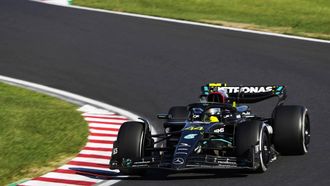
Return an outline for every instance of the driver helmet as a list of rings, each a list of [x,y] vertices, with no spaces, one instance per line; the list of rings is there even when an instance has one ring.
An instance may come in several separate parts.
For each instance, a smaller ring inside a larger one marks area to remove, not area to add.
[[[207,110],[204,113],[204,121],[213,123],[216,122],[220,122],[219,120],[221,116],[221,108],[211,108]]]

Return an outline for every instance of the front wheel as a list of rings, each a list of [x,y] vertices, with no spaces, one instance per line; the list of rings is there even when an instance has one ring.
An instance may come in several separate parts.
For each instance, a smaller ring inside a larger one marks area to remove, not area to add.
[[[131,165],[132,161],[136,161],[140,160],[143,156],[144,155],[145,129],[144,131],[145,124],[140,122],[125,122],[121,127],[119,131],[117,139],[116,144],[118,150],[116,158],[120,164],[121,164],[119,169],[121,173],[130,175],[131,174],[138,174],[138,172],[134,171],[131,167]]]
[[[236,149],[235,151],[240,163],[241,161],[245,167],[244,160],[249,159],[251,162],[255,160],[258,161],[258,167],[256,167],[255,172],[260,173],[265,172],[267,169],[271,159],[272,159],[272,153],[270,135],[266,124],[259,120],[252,120],[239,124],[235,129],[235,143]],[[258,150],[256,152],[255,149],[257,146]],[[255,166],[253,163],[249,166]]]
[[[259,147],[259,156],[260,164],[258,168],[257,167],[257,172],[261,172],[260,173],[267,171],[268,165],[272,157],[271,154],[271,144],[269,136],[268,131],[265,125],[264,124],[260,132]]]

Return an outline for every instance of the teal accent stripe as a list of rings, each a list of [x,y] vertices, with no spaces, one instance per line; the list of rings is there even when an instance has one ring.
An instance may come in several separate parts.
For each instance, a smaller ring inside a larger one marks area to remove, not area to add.
[[[279,86],[276,91],[281,91],[283,88],[283,86]]]

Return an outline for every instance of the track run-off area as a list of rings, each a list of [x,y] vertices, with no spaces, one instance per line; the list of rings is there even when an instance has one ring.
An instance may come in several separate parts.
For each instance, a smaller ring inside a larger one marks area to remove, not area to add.
[[[46,174],[23,183],[19,184],[19,186],[66,186],[81,185],[85,186],[90,185],[94,185],[105,180],[112,180],[110,183],[115,183],[119,181],[111,179],[114,177],[118,177],[118,171],[109,171],[109,162],[111,155],[113,144],[117,137],[118,131],[122,123],[128,120],[128,118],[114,113],[108,112],[103,113],[95,112],[84,112],[83,115],[84,119],[88,122],[89,130],[88,142],[78,155],[64,165]],[[82,107],[80,111],[84,111],[84,107]]]
[[[305,156],[282,156],[270,166],[269,170],[263,174],[235,174],[219,172],[173,174],[167,177],[154,175],[147,177],[116,177],[118,185],[218,185],[254,185],[329,185],[330,147],[327,143],[330,139],[329,110],[330,76],[330,44],[220,29],[119,15],[61,7],[22,0],[1,0],[0,7],[0,74],[68,91],[126,109],[148,119],[160,133],[162,124],[154,117],[158,113],[167,112],[170,106],[187,104],[198,101],[200,86],[209,82],[226,82],[232,85],[251,85],[282,84],[287,86],[288,92],[287,104],[305,105],[309,110],[312,127],[312,136],[309,153]],[[261,103],[254,111],[268,114],[271,109],[270,104]]]
[[[80,186],[95,185],[106,181],[108,186],[120,181],[114,178],[128,177],[120,174],[118,170],[109,170],[109,160],[111,159],[114,141],[116,141],[119,129],[124,122],[131,120],[138,120],[140,117],[126,110],[92,99],[65,91],[26,81],[0,75],[0,81],[8,84],[32,90],[58,98],[77,105],[78,109],[77,110],[82,113],[82,116],[88,125],[89,134],[87,138],[87,142],[75,158],[72,159],[65,164],[41,176],[33,178],[21,180],[9,185],[28,186]]]

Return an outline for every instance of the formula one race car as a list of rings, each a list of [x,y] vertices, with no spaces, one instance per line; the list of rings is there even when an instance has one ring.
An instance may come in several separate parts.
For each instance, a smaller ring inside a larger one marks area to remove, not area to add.
[[[167,114],[159,114],[157,118],[164,119],[164,133],[151,135],[150,125],[146,120],[125,122],[120,128],[117,140],[114,144],[112,156],[110,163],[110,169],[119,169],[122,174],[139,174],[143,170],[152,168],[167,169],[176,171],[192,169],[247,169],[259,172],[266,171],[270,162],[274,161],[278,155],[302,155],[307,153],[310,140],[310,124],[307,110],[304,106],[288,105],[283,104],[286,97],[286,90],[284,86],[242,86],[232,87],[219,83],[210,83],[202,87],[201,101],[187,106],[180,106],[172,107]],[[262,118],[252,114],[249,107],[245,104],[258,102],[272,97],[278,97],[278,102],[270,118]],[[165,144],[160,148],[159,143]]]

